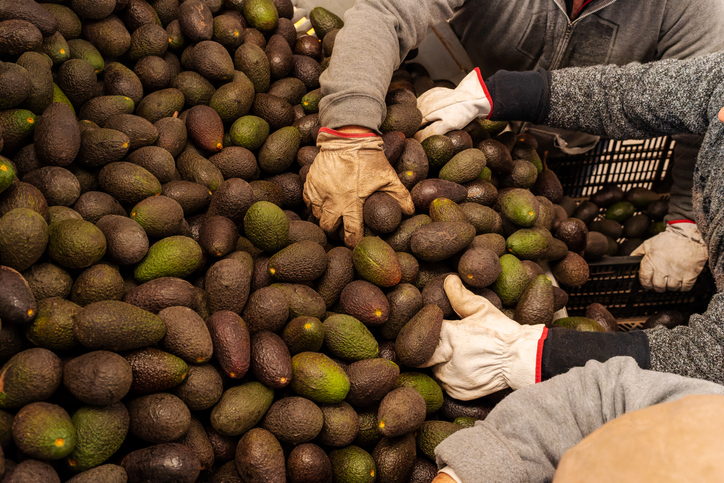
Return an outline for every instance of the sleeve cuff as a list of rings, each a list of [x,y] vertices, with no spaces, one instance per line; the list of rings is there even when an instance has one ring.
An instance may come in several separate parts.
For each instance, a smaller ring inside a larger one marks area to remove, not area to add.
[[[352,125],[364,127],[372,130],[381,135],[379,128],[383,121],[386,115],[386,106],[380,103],[376,100],[366,96],[348,96],[335,99],[333,102],[326,101],[324,96],[320,102],[320,125],[327,128],[336,129],[346,126]]]
[[[457,483],[463,483],[461,479],[457,476],[456,472],[450,467],[444,467],[437,472],[440,473],[444,473],[451,477]]]
[[[542,69],[534,71],[516,72],[501,70],[492,75],[485,83],[493,106],[489,118],[494,121],[523,121],[539,123],[546,117],[549,105],[550,93],[550,73]]]

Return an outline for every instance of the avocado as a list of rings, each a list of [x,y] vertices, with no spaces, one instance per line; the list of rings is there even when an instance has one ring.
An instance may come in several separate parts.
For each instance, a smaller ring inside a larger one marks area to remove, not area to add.
[[[84,60],[93,66],[95,69],[96,74],[103,72],[105,65],[105,61],[102,55],[94,45],[86,40],[78,38],[67,40],[68,46],[70,50],[70,58]],[[164,33],[164,46],[166,41],[165,32]]]
[[[421,394],[416,390],[410,387],[400,387],[391,391],[384,397],[380,403],[377,416],[379,432],[386,438],[392,438],[409,434],[417,430],[422,424],[427,414],[425,401]]]
[[[301,138],[298,128],[291,126],[288,126],[280,128],[269,135],[264,142],[259,152],[258,157],[259,167],[267,173],[272,174],[277,174],[283,172],[294,162],[296,154],[299,148]]]
[[[395,104],[387,106],[386,115],[379,129],[383,133],[394,131],[399,131],[404,133],[407,138],[412,138],[419,129],[422,123],[422,115],[417,106],[410,106],[402,104]]]
[[[391,290],[386,296],[388,300],[389,308],[389,315],[386,322],[380,326],[380,335],[384,338],[390,340],[394,340],[402,328],[423,306],[423,300],[420,291],[413,285],[409,283],[401,283]]]
[[[582,201],[575,209],[571,215],[571,217],[581,220],[586,225],[588,225],[594,221],[598,217],[600,210],[600,206],[590,201]]]
[[[127,482],[127,475],[125,470],[121,466],[114,464],[104,464],[93,468],[86,470],[71,478],[66,482],[75,483],[94,483],[98,481],[102,481],[108,483],[123,483]]]
[[[590,196],[589,201],[602,208],[608,208],[617,203],[624,201],[625,195],[621,188],[612,184],[607,184],[599,189]]]
[[[137,75],[129,68],[119,62],[111,62],[106,65],[103,75],[103,93],[106,95],[124,96],[130,98],[138,108],[144,96],[143,86]],[[180,104],[183,106],[183,99]]]
[[[224,310],[240,314],[249,296],[253,266],[235,259],[223,259],[214,263],[207,271],[205,286],[209,299],[209,307],[212,313]]]
[[[243,377],[249,369],[251,353],[250,340],[250,335],[244,320],[235,313],[227,310],[221,310],[212,314],[206,321],[213,343],[215,357],[224,373],[233,378],[237,379]]]
[[[156,24],[150,23],[141,26],[131,33],[131,41],[129,49],[126,53],[131,61],[136,61],[147,56],[163,56],[166,52],[168,48],[168,36],[164,28]]]
[[[450,257],[464,249],[471,243],[476,234],[476,230],[470,223],[462,222],[432,222],[417,229],[413,234],[410,240],[410,247],[413,254],[422,260],[430,262],[436,262],[444,260]]]
[[[183,92],[176,88],[171,87],[152,92],[147,95],[140,101],[136,107],[136,114],[144,118],[150,122],[155,123],[163,118],[172,117],[174,113],[179,112],[183,109],[185,101],[185,97]]]
[[[290,386],[293,391],[300,396],[308,398],[317,403],[335,404],[344,400],[350,390],[350,380],[341,367],[331,359],[322,353],[314,352],[302,352],[292,356],[292,381]]]
[[[225,216],[215,215],[205,217],[199,231],[199,237],[198,242],[208,255],[215,257],[223,257],[234,251],[239,237],[239,233],[235,223]]]
[[[486,160],[485,156],[479,149],[471,148],[455,154],[440,170],[438,178],[461,184],[466,183],[475,179],[479,176],[486,165]]]
[[[131,366],[133,373],[133,379],[130,392],[137,394],[148,394],[169,389],[181,383],[188,373],[188,365],[181,359],[170,353],[151,347],[144,348],[125,353],[124,356]]]
[[[43,36],[47,36],[51,35],[57,31],[59,27],[58,22],[51,13],[44,9],[42,5],[31,2],[20,1],[22,2],[11,2],[3,5],[0,11],[0,19],[4,20],[11,19],[20,19],[31,23],[41,32]]]
[[[122,301],[107,300],[92,303],[82,309],[78,315],[73,330],[76,337],[87,349],[98,349],[120,351],[145,347],[154,344],[162,339],[166,332],[166,326],[162,319],[156,315]]]
[[[276,252],[285,247],[288,243],[289,221],[281,208],[274,204],[267,201],[258,201],[251,206],[244,216],[244,230],[247,238],[257,247],[267,252]]]
[[[600,326],[604,328],[606,332],[614,332],[618,330],[618,324],[615,317],[608,311],[608,309],[599,303],[592,303],[586,307],[585,317],[595,320]]]
[[[102,407],[92,406],[84,406],[75,411],[71,419],[76,431],[76,441],[75,448],[68,455],[66,461],[69,468],[75,472],[81,472],[102,464],[118,450],[126,437],[129,427],[129,412],[122,403],[116,402]]]
[[[500,257],[501,273],[491,286],[493,290],[500,298],[503,304],[510,306],[515,305],[528,285],[529,281],[525,267],[518,258],[511,254],[506,254]]]
[[[545,251],[548,245],[548,241],[544,235],[535,230],[522,228],[511,234],[506,240],[506,245],[507,251],[522,260],[534,260],[540,258]]]
[[[184,220],[184,214],[183,209],[180,204],[171,198],[160,195],[146,198],[136,203],[130,211],[129,218],[135,221],[143,228],[150,239],[159,239],[179,234]]]
[[[409,191],[417,211],[423,213],[427,211],[432,201],[437,198],[447,198],[456,203],[462,203],[467,198],[467,189],[463,186],[457,183],[437,178],[431,178],[420,181]]]
[[[121,461],[121,465],[126,471],[129,481],[153,481],[158,482],[195,483],[200,473],[200,461],[197,455],[187,446],[177,443],[162,443],[135,450],[125,455]]]
[[[352,316],[368,326],[375,326],[383,324],[387,321],[390,309],[389,302],[385,295],[379,287],[365,280],[356,280],[347,284],[340,294],[340,305],[345,314]]]
[[[191,308],[179,306],[171,306],[158,312],[159,317],[163,319],[167,328],[166,334],[160,342],[160,347],[172,354],[177,356],[192,364],[199,364],[210,361],[213,351],[213,343],[207,326],[202,318]]]
[[[32,458],[41,459],[59,459],[68,455],[74,448],[76,444],[76,430],[67,412],[60,406],[44,402],[32,402],[22,407],[14,417],[12,427],[12,437],[17,448]]]
[[[289,306],[286,298],[283,292],[277,288],[273,287],[263,287],[251,293],[248,298],[241,315],[252,333],[261,330],[268,330],[273,332],[277,332],[283,328],[289,316]]]
[[[619,201],[609,206],[606,211],[604,217],[607,219],[611,219],[623,224],[627,220],[633,215],[636,210],[633,204],[627,201]]]
[[[555,327],[560,327],[579,331],[590,332],[605,332],[605,329],[597,322],[593,319],[586,317],[578,316],[576,317],[570,316],[568,317],[560,318],[553,321],[552,325]]]
[[[655,314],[647,318],[642,326],[642,329],[650,329],[661,325],[669,329],[671,329],[679,325],[684,325],[688,324],[688,320],[683,313],[677,310],[662,310],[655,313]]]
[[[305,398],[296,396],[282,397],[272,404],[261,422],[261,427],[271,432],[279,441],[292,444],[298,444],[312,441],[322,429],[324,418],[322,411],[315,403]]]
[[[466,202],[459,205],[462,212],[466,217],[468,222],[474,226],[476,230],[476,234],[495,233],[501,232],[503,220],[499,213],[488,206],[482,205],[476,202]]]
[[[435,304],[424,305],[402,328],[395,339],[395,350],[402,363],[410,367],[418,367],[429,360],[438,344],[443,316],[442,310]]]
[[[80,132],[74,114],[67,105],[60,103],[52,103],[39,118],[34,133],[34,140],[35,150],[40,160],[49,165],[60,166],[67,166],[74,160],[80,149],[81,143]]]
[[[168,87],[171,80],[175,80],[179,73],[174,69],[175,65],[171,64],[159,56],[150,55],[141,58],[136,63],[133,70],[146,91],[153,91]],[[188,101],[192,96],[188,95],[184,89],[173,83],[170,87],[178,87],[186,96]],[[190,105],[194,105],[194,103],[186,103]]]
[[[210,416],[210,421],[214,429],[224,436],[237,436],[246,433],[260,421],[271,406],[274,394],[273,390],[255,381],[243,383],[227,389],[212,410]]]
[[[35,211],[25,208],[16,208],[9,211],[0,217],[0,264],[4,265],[18,271],[24,271],[36,262],[44,253],[49,239],[49,230],[45,219]]]
[[[143,283],[153,279],[168,276],[183,278],[191,274],[202,265],[203,250],[194,239],[184,236],[169,236],[158,241],[152,245],[145,256],[134,268],[134,277],[138,282]]]
[[[430,204],[429,211],[429,215],[433,222],[438,222],[442,221],[449,222],[459,222],[466,223],[469,221],[468,217],[458,204],[446,198],[435,198]]]
[[[432,463],[424,457],[418,455],[415,459],[409,478],[409,483],[427,483],[432,481],[437,475],[437,469],[436,465]]]
[[[164,443],[176,440],[185,434],[191,424],[191,415],[189,410],[179,398],[171,394],[160,392],[131,399],[127,404],[130,422],[129,429],[130,433],[144,441],[155,443]]]
[[[421,144],[427,156],[430,168],[439,169],[446,165],[457,153],[455,151],[455,147],[452,140],[447,135],[432,135],[423,140]],[[481,158],[484,159],[484,154]]]
[[[212,163],[193,149],[187,149],[182,154],[177,157],[176,167],[183,180],[195,182],[206,186],[212,193],[218,189],[224,181],[221,171]]]
[[[196,417],[192,416],[190,425],[187,432],[176,441],[192,449],[197,455],[200,461],[202,470],[207,470],[212,467],[215,458],[213,449],[206,432],[201,422]]]
[[[289,454],[286,460],[286,472],[290,483],[296,483],[316,481],[322,482],[327,481],[332,481],[332,467],[329,458],[323,449],[318,445],[311,443],[304,443],[294,447]]]
[[[589,267],[585,260],[579,255],[573,252],[569,251],[567,255],[561,259],[554,262],[551,267],[552,272],[558,282],[564,285],[571,287],[579,287],[589,280]]]
[[[585,223],[581,220],[577,218],[569,218],[560,222],[554,233],[556,238],[564,242],[570,251],[575,252],[579,252],[584,251],[587,243],[588,229]]]
[[[50,206],[71,206],[77,200],[81,193],[80,183],[77,177],[69,170],[58,166],[45,166],[28,172],[22,177],[22,181],[30,184],[39,189]]]
[[[287,77],[291,71],[292,67],[293,53],[291,48],[283,36],[276,34],[270,37],[265,48],[265,52],[268,58],[270,66],[270,74],[272,79],[282,79]],[[306,92],[306,88],[303,88],[302,95]],[[300,102],[298,100],[295,104]],[[303,85],[300,80],[300,84]]]
[[[276,131],[287,126],[295,130],[295,131],[284,131],[286,136],[292,136],[293,141],[296,145],[296,136],[295,132],[299,130],[292,126],[295,120],[294,109],[288,101],[280,97],[264,93],[258,92],[255,97],[251,108],[250,113],[263,119],[268,123],[271,131]],[[271,162],[263,162],[260,159],[260,166],[269,165]],[[287,155],[287,157],[293,157],[293,155]],[[275,171],[280,172],[281,170]]]
[[[39,115],[53,102],[54,83],[51,69],[52,65],[52,61],[43,53],[29,51],[22,54],[17,61],[17,65],[25,69],[28,73],[30,77],[31,88],[25,100],[21,106]]]
[[[45,400],[53,394],[61,383],[63,370],[60,359],[51,351],[41,348],[31,348],[18,353],[11,357],[0,370],[2,386],[0,393],[0,408],[19,408],[31,402]]]
[[[385,437],[376,445],[372,455],[377,468],[377,481],[392,483],[410,482],[409,477],[415,462],[416,452],[416,442],[413,434],[409,434],[396,438],[391,438]]]
[[[622,236],[623,228],[621,224],[617,221],[609,219],[602,219],[600,220],[594,221],[588,226],[589,232],[599,232],[615,240]]]
[[[245,42],[237,48],[234,54],[234,68],[246,75],[253,85],[256,93],[264,93],[268,91],[271,81],[271,68],[269,59],[263,49],[257,45]]]
[[[583,254],[584,259],[588,261],[594,261],[599,260],[606,255],[609,249],[609,238],[605,235],[601,233],[591,231],[588,235],[586,247]]]
[[[135,204],[148,197],[157,195],[161,193],[161,185],[157,178],[144,168],[129,162],[122,161],[110,163],[102,167],[98,175],[99,185],[103,190],[117,199],[120,203]]]
[[[179,173],[174,159],[170,152],[158,146],[143,146],[130,154],[125,160],[142,167],[156,177],[160,183],[165,184],[169,182],[178,181]]]
[[[292,319],[283,329],[282,336],[283,341],[286,345],[291,355],[307,351],[316,352],[320,350],[324,342],[324,336],[325,328],[322,322],[318,319],[314,317],[303,316]]]
[[[94,97],[95,91],[97,84],[97,76],[95,67],[84,59],[69,59],[61,64],[57,73],[56,82],[77,110],[81,106]]]
[[[452,434],[463,428],[460,426],[451,422],[442,420],[426,420],[420,427],[416,433],[417,448],[420,453],[431,460],[434,460],[434,450],[437,445]]]
[[[188,38],[190,42],[199,42],[211,39],[213,34],[213,15],[210,9],[206,3],[200,0],[188,0],[180,3],[178,13],[178,19],[183,35]]]
[[[377,357],[379,349],[378,344],[374,337],[367,327],[359,320],[350,315],[338,314],[327,318],[323,323],[324,327],[324,337],[325,345],[332,354],[345,360],[354,361]]]
[[[15,164],[12,171],[13,177],[9,177],[11,173],[7,172],[3,172],[3,190],[8,187],[8,181],[14,179],[17,169],[22,169],[21,163],[19,159],[21,153],[30,151],[33,160],[36,164],[32,169],[40,166],[34,144],[28,144],[32,138],[39,117],[31,111],[26,109],[8,109],[0,111],[0,128],[2,131],[2,143],[0,143],[0,150],[8,156],[12,153],[17,153],[13,160]],[[10,161],[3,157],[3,163],[4,165]],[[25,169],[26,172],[31,169]]]
[[[455,313],[452,307],[444,289],[444,280],[451,273],[444,273],[434,277],[426,283],[421,292],[424,305],[433,304],[438,306],[442,310],[444,318],[451,318],[455,316]]]
[[[522,293],[516,305],[514,319],[517,323],[531,325],[544,324],[548,327],[553,320],[554,308],[553,286],[550,279],[546,275],[542,274],[534,278]]]
[[[402,221],[399,227],[384,239],[396,252],[410,252],[410,240],[414,232],[420,227],[431,222],[431,218],[425,214],[419,214]]]
[[[218,402],[222,395],[223,391],[223,385],[222,378],[218,371],[211,364],[189,365],[188,375],[184,381],[170,390],[183,401],[191,411],[195,411],[208,409],[214,406]]]
[[[303,284],[283,283],[274,283],[270,286],[281,289],[284,293],[288,303],[290,317],[295,318],[301,316],[310,316],[318,318],[322,317],[326,310],[326,305],[323,299],[315,290],[308,286]]]
[[[504,192],[499,195],[499,201],[503,218],[520,227],[529,227],[533,225],[537,219],[540,203],[530,191],[522,188],[513,188]]]
[[[286,481],[285,458],[281,445],[275,436],[267,430],[262,428],[253,428],[242,436],[236,449],[235,459],[237,470],[243,481],[267,481],[271,483],[282,483]]]
[[[279,389],[285,387],[290,383],[292,375],[291,359],[291,355],[289,350],[281,337],[273,332],[267,331],[257,331],[251,337],[251,355],[250,368],[252,372],[258,380],[267,386],[275,389]]]
[[[71,275],[64,269],[53,263],[36,263],[21,274],[27,283],[34,297],[35,301],[39,302],[41,299],[52,297],[67,298],[70,294],[73,282]],[[30,296],[22,289],[29,301],[31,300]]]
[[[325,271],[327,267],[327,256],[324,248],[317,243],[312,241],[300,241],[287,246],[276,253],[270,258],[267,265],[270,274],[276,280],[294,283],[310,282],[320,277]]]
[[[471,247],[464,252],[460,258],[457,271],[460,276],[461,280],[470,286],[481,288],[489,286],[498,278],[502,271],[501,262],[499,256],[490,249]]]
[[[442,389],[438,383],[428,375],[423,373],[411,371],[407,371],[400,374],[395,384],[395,388],[401,388],[403,387],[415,389],[423,398],[425,402],[427,414],[431,414],[439,410],[443,404],[443,394]]]
[[[51,483],[61,483],[61,480],[54,468],[50,464],[34,459],[28,459],[17,464],[8,459],[5,464],[6,468],[4,472],[5,480],[9,483],[27,481],[41,481]]]
[[[125,216],[115,215],[105,215],[96,222],[96,227],[100,229],[105,237],[107,246],[106,251],[111,260],[122,265],[131,265],[137,263],[145,256],[148,251],[149,243],[147,234],[137,222]]]
[[[654,221],[659,221],[663,220],[668,213],[669,209],[669,199],[658,199],[649,203],[646,208],[645,213]]]
[[[0,109],[8,109],[18,106],[27,99],[31,92],[32,86],[32,80],[28,71],[16,63],[2,62],[0,65],[0,88],[7,93],[0,102]],[[15,22],[11,21],[0,22],[0,24],[5,24],[5,28],[12,28],[12,25],[7,25],[7,22],[14,24]]]
[[[84,403],[99,406],[108,406],[117,402],[129,392],[132,380],[132,369],[127,360],[114,352],[99,350],[83,354],[66,362],[63,371],[63,384],[74,396]]]
[[[212,40],[216,41],[231,51],[234,51],[237,47],[243,43],[243,39],[242,34],[244,30],[244,25],[236,15],[236,11],[229,14],[228,11],[213,17],[213,29]]]
[[[107,263],[98,263],[84,270],[76,279],[73,285],[71,293],[71,300],[80,306],[85,306],[97,301],[108,300],[121,300],[124,294],[125,290],[123,279],[117,267]]]
[[[331,306],[338,301],[342,289],[355,278],[355,271],[353,257],[353,253],[348,247],[335,247],[327,252],[327,269],[316,282],[316,289],[323,299],[327,308]]]
[[[647,188],[639,187],[635,187],[628,190],[625,194],[625,200],[633,204],[638,210],[645,210],[650,203],[659,199],[660,195]]]
[[[334,449],[328,453],[332,465],[333,475],[333,480],[341,482],[353,481],[361,483],[373,483],[376,479],[377,474],[375,462],[371,454],[359,447],[354,445],[350,445],[343,448]]]
[[[162,194],[177,201],[183,209],[186,217],[196,214],[204,210],[209,206],[212,196],[212,192],[204,185],[190,181],[182,180],[174,180],[162,185]]]

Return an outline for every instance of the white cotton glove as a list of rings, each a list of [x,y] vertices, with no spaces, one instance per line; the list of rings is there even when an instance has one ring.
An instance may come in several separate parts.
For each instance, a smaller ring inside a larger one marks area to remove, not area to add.
[[[374,134],[360,133],[343,133],[322,127],[317,138],[317,145],[320,149],[313,162],[307,175],[303,190],[303,199],[319,222],[321,228],[328,233],[334,233],[342,222],[344,227],[344,243],[352,249],[363,236],[363,206],[366,199],[376,191],[383,191],[392,196],[400,205],[403,213],[410,215],[414,213],[414,205],[408,191],[402,184],[397,174],[385,156],[382,138]]]
[[[665,231],[647,240],[631,253],[632,257],[644,255],[640,263],[639,276],[640,284],[646,289],[653,289],[657,292],[674,291],[690,291],[708,259],[707,248],[695,223],[687,222],[670,222],[666,227]]]
[[[444,134],[453,130],[461,129],[479,116],[487,117],[492,109],[492,102],[479,70],[475,68],[453,89],[439,87],[430,89],[418,97],[417,106],[423,116],[422,125],[432,123],[424,129],[416,133],[414,137],[417,141],[421,142],[428,137],[437,134]]]
[[[537,383],[538,346],[544,331],[545,325],[521,325],[507,317],[485,298],[474,294],[465,288],[457,275],[449,275],[444,282],[444,290],[453,308],[462,320],[443,320],[439,343],[433,355],[423,367],[430,367],[444,389],[451,397],[462,400],[472,400],[509,387],[515,389]]]

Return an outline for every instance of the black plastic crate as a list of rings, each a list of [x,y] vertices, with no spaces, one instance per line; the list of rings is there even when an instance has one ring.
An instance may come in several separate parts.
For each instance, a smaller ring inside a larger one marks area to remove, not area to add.
[[[711,274],[706,267],[690,292],[670,292],[658,293],[652,290],[645,290],[639,282],[638,273],[641,257],[627,257],[608,257],[596,262],[589,262],[590,277],[588,282],[577,288],[562,286],[569,296],[567,311],[570,316],[584,316],[586,307],[593,303],[599,303],[608,309],[615,318],[624,319],[651,316],[662,310],[678,310],[686,316],[705,311],[711,298],[715,292],[715,285]]]
[[[675,142],[667,136],[641,140],[622,140],[601,139],[592,150],[584,154],[552,158],[548,158],[547,166],[556,173],[562,185],[565,194],[572,197],[588,197],[607,184],[615,184],[625,191],[634,187],[644,187],[660,193],[667,190],[665,178],[671,164]]]

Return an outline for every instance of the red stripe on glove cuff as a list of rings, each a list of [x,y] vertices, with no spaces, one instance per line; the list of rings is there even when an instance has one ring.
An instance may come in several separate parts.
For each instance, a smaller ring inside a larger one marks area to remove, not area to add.
[[[488,91],[487,87],[483,79],[479,67],[474,69],[477,74],[478,78],[485,95],[490,105],[490,109],[489,114],[484,118],[489,119],[492,114],[493,110],[493,101],[491,96]]]
[[[542,361],[542,356],[544,344],[548,334],[548,329],[544,327],[540,338],[537,347],[536,360],[535,383],[539,383],[542,379],[541,375]]]
[[[375,137],[379,136],[374,132],[370,133],[345,133],[328,128],[322,127],[324,128],[320,128],[319,133],[323,132],[337,136],[347,138],[354,138],[371,137]]]
[[[684,223],[688,223],[695,224],[695,221],[690,220],[686,219],[682,219],[678,220],[672,220],[667,222],[667,224],[672,225],[670,224]]]

